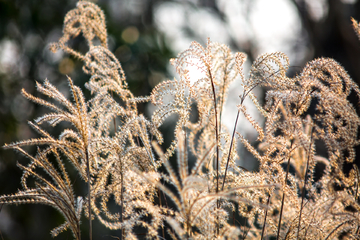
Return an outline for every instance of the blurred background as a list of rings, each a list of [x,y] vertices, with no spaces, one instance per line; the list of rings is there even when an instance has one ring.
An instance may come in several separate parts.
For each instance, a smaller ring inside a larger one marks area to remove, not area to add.
[[[360,83],[360,43],[351,27],[350,16],[360,21],[360,2],[354,0],[179,0],[99,0],[95,2],[105,11],[109,37],[109,47],[120,61],[124,69],[131,90],[135,96],[149,95],[152,88],[159,82],[176,76],[174,68],[169,64],[169,60],[188,47],[193,40],[205,45],[207,38],[228,45],[233,52],[242,51],[248,55],[246,70],[258,55],[266,52],[281,51],[289,55],[291,66],[289,75],[296,75],[308,60],[320,57],[330,57],[340,62],[356,82]],[[48,44],[58,40],[62,33],[62,24],[65,14],[76,5],[76,0],[0,0],[0,145],[38,136],[27,126],[27,122],[48,111],[24,99],[20,93],[22,88],[35,95],[35,81],[42,82],[46,78],[63,92],[68,94],[66,75],[70,76],[78,86],[82,86],[89,79],[81,70],[81,63],[59,51],[54,54],[48,50]],[[51,229],[63,223],[62,215],[47,206],[29,205],[21,206],[0,206],[0,239],[49,239]],[[20,187],[21,170],[15,166],[17,161],[26,165],[28,161],[14,151],[0,148],[0,194],[8,194],[16,192]],[[235,82],[230,91],[229,100],[225,110],[224,124],[231,129],[235,121],[236,108],[241,90]],[[110,232],[95,221],[93,233],[94,239],[117,239],[118,232]],[[257,163],[239,147],[241,158],[239,164],[248,169],[253,169]],[[243,127],[238,130],[254,141],[256,136],[246,124],[239,124]],[[59,235],[56,239],[73,239],[71,232],[67,231]],[[145,105],[140,107],[140,111],[148,115],[151,110]],[[86,224],[83,223],[83,238],[86,239]],[[261,95],[262,89],[256,89],[257,94]],[[81,181],[77,175],[77,182]]]

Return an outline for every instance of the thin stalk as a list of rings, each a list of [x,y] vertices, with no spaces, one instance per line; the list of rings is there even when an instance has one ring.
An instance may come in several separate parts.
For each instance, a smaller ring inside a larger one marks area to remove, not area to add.
[[[238,121],[239,117],[240,111],[238,110],[235,123],[234,128],[232,135],[230,146],[229,152],[228,156],[225,170],[224,179],[223,181],[221,190],[223,191],[224,187],[227,174],[228,167],[230,159],[232,148],[233,144],[236,131]]]
[[[124,187],[123,183],[124,185],[123,174],[123,167],[121,163],[121,176],[120,174],[121,180],[121,210],[120,214],[121,222],[122,224],[124,220],[123,218],[123,214],[124,204],[123,202],[124,198],[123,196],[124,192]],[[122,227],[121,232],[122,239],[124,239],[124,227],[123,229]]]
[[[286,173],[284,185],[284,190],[283,194],[281,207],[279,221],[278,225],[277,238],[275,239],[279,239],[281,223],[283,210],[285,195],[285,189],[287,182],[288,176],[290,165],[291,153],[291,149],[293,144],[293,140],[291,143],[289,155],[287,164],[287,168]]]
[[[214,102],[215,120],[215,126],[216,144],[216,187],[216,193],[220,192],[219,191],[219,149],[218,142],[219,144],[218,119],[217,107],[216,98],[215,86],[214,84],[211,71],[209,65],[209,77],[210,77],[213,94]],[[217,217],[218,222],[217,225],[216,235],[219,235],[220,229],[219,222],[219,218]],[[217,208],[220,208],[220,201],[218,198],[217,203]]]
[[[305,195],[306,186],[307,182],[307,175],[309,163],[311,150],[312,140],[313,136],[312,131],[313,133],[313,128],[311,128],[310,143],[308,152],[308,156],[307,160],[305,173],[304,180],[304,185],[302,191],[302,195],[301,206],[299,216],[298,228],[297,235],[299,239],[299,233],[300,229],[301,219],[303,207],[303,203]]]
[[[231,141],[228,158],[227,161],[226,165],[224,178],[222,186],[222,190],[223,190],[227,174],[228,168],[228,166],[232,149],[232,147],[236,130],[238,120],[240,112],[239,109],[237,115],[233,132],[232,136]],[[240,98],[240,104],[242,105],[245,99],[250,92],[260,84],[254,84],[256,85],[252,86],[251,87],[247,92],[245,89],[241,97]],[[276,72],[272,73],[269,77],[273,76],[274,74],[278,72],[277,70]],[[260,63],[265,60],[264,58]],[[221,116],[220,114],[220,118],[221,120]]]
[[[229,152],[226,165],[225,171],[224,178],[221,191],[222,190],[224,189],[224,186],[227,174],[228,168],[229,163],[232,150],[232,148],[235,136],[237,125],[240,113],[240,110],[238,110],[235,123],[234,128],[232,135]],[[245,90],[241,98],[240,105],[242,105],[244,101],[247,96],[257,85],[257,84],[251,88],[246,92]]]
[[[263,238],[265,230],[266,223],[268,210],[267,208],[265,212],[263,227],[262,228],[261,240],[263,240]],[[267,206],[269,206],[270,200],[270,195],[271,197],[270,193],[267,200]]]
[[[87,171],[88,185],[88,206],[89,224],[89,239],[92,240],[92,223],[91,206],[91,194],[90,177],[90,165],[88,153],[88,149],[86,147],[85,155],[86,154]]]
[[[219,149],[218,145],[219,139],[218,125],[219,127],[218,120],[217,106],[216,97],[215,86],[213,81],[211,72],[209,69],[209,72],[211,83],[213,94],[214,101],[215,119],[215,124],[216,146],[216,154],[217,152],[216,159],[216,175],[217,181],[216,190],[216,194],[219,190]]]

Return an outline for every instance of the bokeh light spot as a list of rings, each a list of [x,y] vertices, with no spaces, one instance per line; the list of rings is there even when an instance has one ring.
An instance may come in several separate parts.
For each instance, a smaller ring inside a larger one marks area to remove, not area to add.
[[[72,60],[69,58],[64,58],[59,64],[59,72],[62,74],[67,75],[73,72],[74,70],[74,64],[73,60]]]
[[[123,40],[127,43],[132,44],[136,42],[138,40],[139,36],[139,32],[137,28],[133,26],[127,28],[122,32],[121,36]]]

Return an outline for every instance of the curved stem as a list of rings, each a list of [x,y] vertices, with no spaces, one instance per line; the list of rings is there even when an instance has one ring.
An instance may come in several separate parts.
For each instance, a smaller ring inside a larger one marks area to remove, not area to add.
[[[219,189],[219,145],[218,147],[219,142],[219,138],[218,117],[217,108],[216,97],[215,86],[213,80],[210,65],[209,68],[209,77],[210,77],[213,94],[214,102],[215,120],[215,126],[216,144],[216,193],[218,193]],[[217,225],[216,235],[219,235],[220,228],[219,221]],[[220,201],[218,198],[217,203],[217,208],[220,208]]]
[[[284,205],[285,193],[285,189],[287,182],[288,176],[290,165],[291,153],[291,149],[293,144],[293,140],[291,143],[289,155],[288,159],[287,166],[286,174],[284,184],[284,190],[282,200],[280,214],[278,226],[277,237],[276,239],[279,239],[281,224],[283,209]]]
[[[228,156],[225,170],[224,179],[223,181],[221,190],[225,189],[224,188],[226,178],[227,174],[228,167],[230,159],[232,148],[233,144],[236,131],[238,121],[240,112],[240,110],[238,110],[235,123],[234,128],[232,135],[230,146],[229,152]]]
[[[216,190],[216,194],[219,190],[219,149],[218,145],[219,139],[218,125],[219,127],[218,118],[216,96],[215,87],[210,69],[209,68],[209,72],[211,83],[213,94],[214,102],[215,120],[215,124],[216,146],[216,175],[217,181]]]

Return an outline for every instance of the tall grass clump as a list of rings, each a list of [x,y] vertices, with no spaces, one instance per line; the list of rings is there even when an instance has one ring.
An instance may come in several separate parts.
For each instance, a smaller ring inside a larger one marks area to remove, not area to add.
[[[225,45],[208,40],[205,47],[196,42],[171,61],[180,78],[164,81],[156,85],[149,96],[134,96],[128,88],[125,74],[119,61],[108,48],[106,23],[104,14],[98,6],[91,2],[79,1],[75,9],[69,11],[65,17],[62,37],[50,46],[53,52],[61,50],[83,63],[83,71],[90,77],[85,86],[92,95],[87,100],[80,87],[76,86],[71,78],[67,77],[71,97],[67,98],[48,80],[35,84],[41,97],[32,95],[22,89],[22,95],[30,101],[48,108],[49,112],[28,123],[40,137],[7,144],[3,148],[15,149],[29,159],[28,165],[17,164],[23,172],[20,191],[13,194],[0,196],[0,204],[41,203],[57,209],[64,216],[64,223],[51,231],[53,238],[65,230],[71,230],[75,239],[81,239],[81,224],[88,224],[91,240],[93,222],[121,232],[119,239],[313,239],[360,239],[359,171],[355,163],[355,148],[359,143],[359,131],[360,119],[356,111],[359,103],[350,104],[350,95],[360,99],[360,90],[341,65],[332,59],[320,58],[309,62],[296,77],[288,78],[289,59],[284,53],[278,52],[260,55],[252,64],[249,77],[244,77],[243,68],[247,56],[243,53],[234,53]],[[238,77],[241,81],[238,106],[233,106],[237,113],[233,129],[227,129],[223,124],[223,110],[230,84]],[[235,164],[239,157],[236,146],[240,143],[260,162],[258,171],[248,171]],[[258,134],[255,146],[236,130],[242,114]],[[176,115],[173,142],[165,143],[160,127],[171,115]],[[74,191],[68,169],[70,162],[87,187],[85,195]],[[264,124],[257,122],[246,108],[243,101],[249,98],[263,117]],[[81,35],[86,41],[88,48],[84,54],[73,48],[68,41]],[[157,107],[149,120],[138,110],[138,105],[145,102]],[[56,137],[42,125],[56,126],[63,122],[69,123]],[[264,87],[266,96],[263,104],[253,93],[253,88]],[[30,145],[37,147],[36,155],[31,155],[23,148]],[[326,157],[318,154],[318,145],[326,145]],[[360,25],[353,19],[354,29],[360,37]],[[315,168],[321,165],[324,170],[315,176]],[[237,220],[239,216],[245,219],[245,224],[239,224]],[[135,230],[145,228],[145,234],[140,234]],[[199,73],[194,80],[193,68]],[[89,220],[81,221],[85,217]]]

